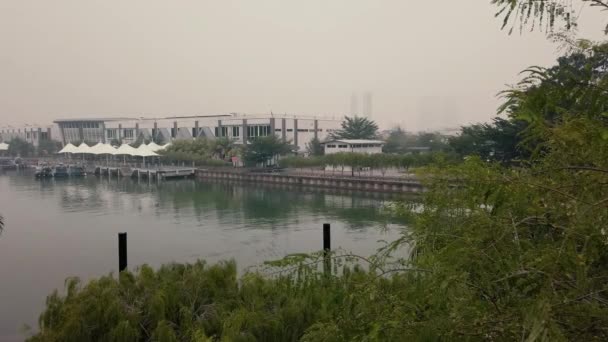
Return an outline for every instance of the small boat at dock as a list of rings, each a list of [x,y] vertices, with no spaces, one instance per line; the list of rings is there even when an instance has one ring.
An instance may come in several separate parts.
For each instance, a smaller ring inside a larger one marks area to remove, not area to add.
[[[35,176],[37,178],[60,178],[77,177],[81,177],[86,176],[86,171],[84,167],[76,165],[68,165],[60,164],[52,167],[48,165],[40,165],[36,167]]]
[[[70,175],[68,166],[64,166],[63,164],[59,164],[53,168],[53,177],[56,178],[60,178],[69,177]]]

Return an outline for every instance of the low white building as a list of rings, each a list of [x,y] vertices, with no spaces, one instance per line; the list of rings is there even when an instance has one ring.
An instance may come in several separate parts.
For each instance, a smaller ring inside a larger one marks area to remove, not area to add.
[[[337,139],[335,140],[330,140],[323,143],[324,149],[325,154],[331,154],[343,152],[348,152],[369,154],[373,154],[382,153],[382,148],[385,143],[379,140],[348,139]]]
[[[285,141],[289,141],[301,151],[306,151],[306,144],[315,138],[322,140],[328,137],[330,133],[339,128],[342,118],[333,118],[279,115],[247,115],[231,113],[218,115],[151,118],[103,118],[59,119],[55,121],[59,128],[61,139],[64,144],[84,141],[109,143],[115,140],[127,143],[131,143],[141,136],[147,140],[157,140],[163,143],[182,139],[226,137],[232,139],[238,143],[245,143],[253,139],[273,134]]]
[[[17,127],[11,126],[0,126],[0,142],[9,142],[13,139],[20,139],[32,144],[36,147],[38,147],[41,140],[55,140],[59,141],[59,132],[51,125],[44,125],[40,126],[30,125],[26,125]]]

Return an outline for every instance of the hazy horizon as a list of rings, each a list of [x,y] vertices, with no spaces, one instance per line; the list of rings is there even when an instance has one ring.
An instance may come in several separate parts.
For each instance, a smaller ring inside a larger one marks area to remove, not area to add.
[[[338,116],[349,114],[351,93],[373,92],[373,118],[384,128],[399,125],[409,130],[437,129],[490,120],[495,114],[499,101],[496,94],[518,80],[518,73],[530,65],[551,65],[558,55],[557,47],[540,32],[509,35],[500,29],[501,20],[493,17],[496,10],[487,0],[475,2],[440,1],[408,4],[402,1],[368,1],[348,0],[293,2],[283,0],[233,1],[193,1],[173,2],[142,0],[124,2],[59,0],[43,2],[28,0],[12,1],[0,0],[0,76],[0,124],[46,124],[57,118],[111,116],[127,117],[225,114],[233,112],[258,114],[265,113]],[[601,39],[603,26],[595,11],[586,8],[579,22],[582,38]]]

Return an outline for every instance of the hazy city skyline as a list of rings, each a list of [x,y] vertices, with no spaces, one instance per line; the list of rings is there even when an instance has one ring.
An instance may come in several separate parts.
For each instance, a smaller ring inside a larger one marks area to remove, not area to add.
[[[495,114],[499,101],[496,94],[518,79],[518,72],[531,65],[551,65],[557,56],[557,47],[539,32],[509,35],[500,29],[501,21],[492,16],[496,9],[488,1],[470,2],[447,1],[408,3],[401,1],[366,1],[348,0],[294,2],[274,0],[258,1],[130,1],[120,2],[55,0],[51,2],[2,0],[0,4],[0,76],[0,124],[48,123],[57,118],[105,116],[158,116],[239,113],[279,113],[336,116],[349,114],[353,89],[373,92],[373,117],[384,129],[398,124],[409,130],[436,129],[489,120]],[[603,26],[593,10],[581,15],[580,25],[581,37],[601,38]]]

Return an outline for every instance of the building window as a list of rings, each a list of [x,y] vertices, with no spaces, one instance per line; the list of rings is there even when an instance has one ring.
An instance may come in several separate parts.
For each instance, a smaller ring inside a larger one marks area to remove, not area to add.
[[[338,145],[338,148],[347,148],[347,145]]]
[[[327,145],[327,148],[334,148],[337,146],[335,145]]]
[[[124,137],[124,138],[128,139],[132,139],[134,137],[134,133],[133,129],[124,129],[123,133]]]
[[[117,133],[115,129],[108,129],[107,132],[107,138],[110,139],[117,139]]]
[[[232,136],[235,137],[239,137],[240,135],[240,127],[236,126],[233,126],[232,129]]]
[[[293,132],[293,129],[287,129],[287,132]]]

